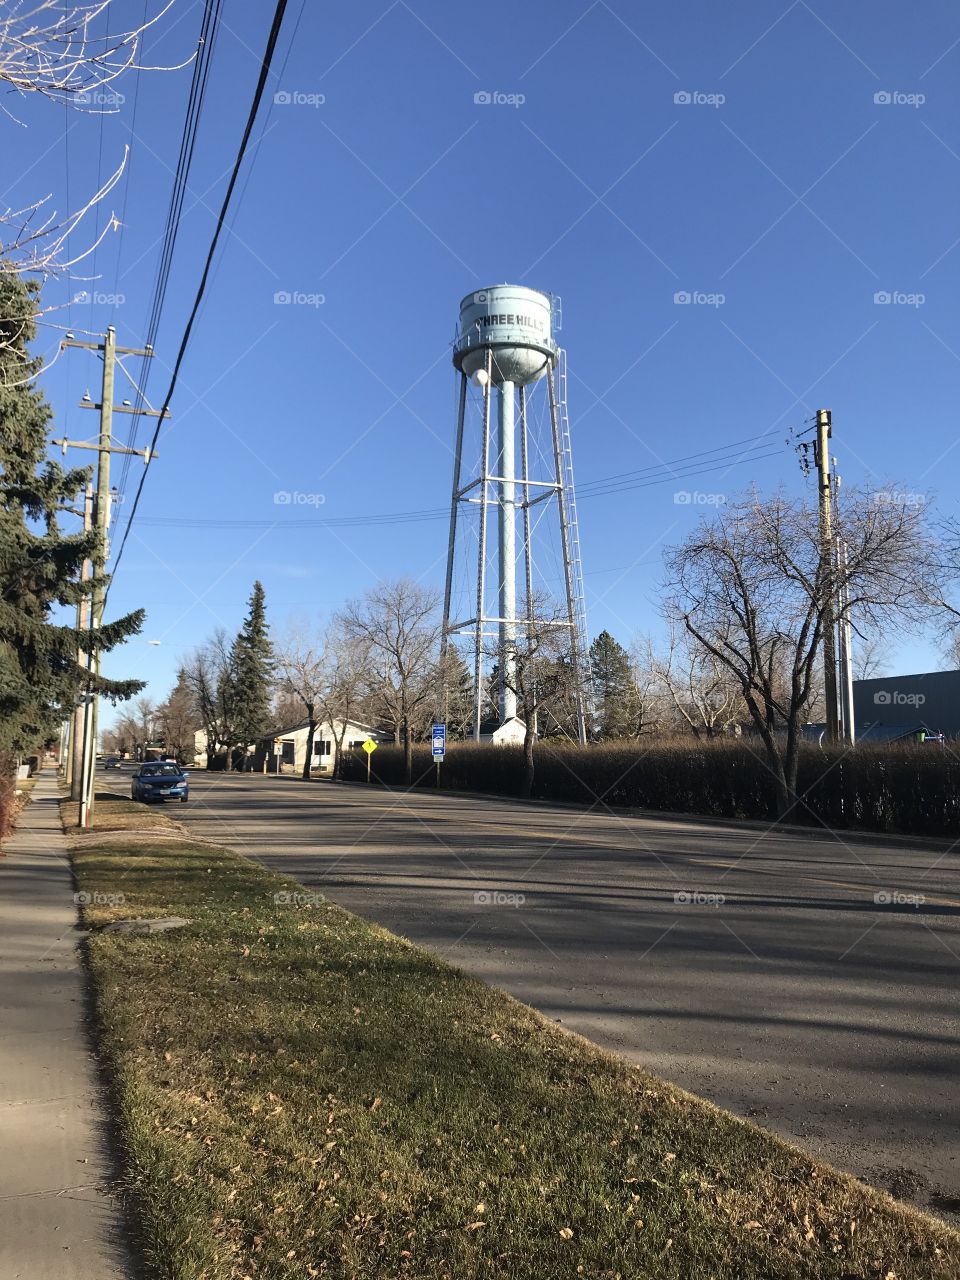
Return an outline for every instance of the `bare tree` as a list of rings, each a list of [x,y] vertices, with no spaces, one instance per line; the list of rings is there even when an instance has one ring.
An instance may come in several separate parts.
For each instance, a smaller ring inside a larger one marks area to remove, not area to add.
[[[117,720],[112,731],[115,748],[118,754],[122,756],[129,754],[133,759],[138,739],[138,724],[129,714],[125,714]]]
[[[305,757],[301,777],[305,782],[310,780],[318,708],[323,699],[327,680],[327,655],[323,645],[311,638],[306,627],[298,624],[291,624],[277,648],[276,657],[281,692],[299,704],[307,719],[308,729]]]
[[[805,502],[779,494],[765,501],[752,492],[701,524],[685,542],[667,552],[666,562],[671,575],[669,612],[681,621],[695,641],[736,679],[756,731],[760,734],[774,782],[778,817],[786,817],[798,803],[796,787],[802,722],[815,688],[815,669],[822,642],[824,606],[841,575],[844,602],[837,611],[857,628],[892,630],[925,616],[936,589],[937,555],[928,535],[923,507],[906,502],[877,501],[876,496],[848,490],[837,516],[836,535],[846,545],[847,559],[840,572],[822,563],[817,511]]]
[[[135,27],[110,33],[106,17],[115,0],[100,0],[84,5],[65,5],[58,0],[40,0],[32,5],[10,4],[0,18],[0,79],[21,94],[34,93],[72,103],[112,82],[129,69],[148,70],[173,69],[143,66],[138,60],[145,33],[171,8],[174,0],[168,0],[152,17]]]
[[[192,762],[195,754],[195,734],[200,722],[196,707],[196,700],[185,670],[180,669],[176,684],[164,702],[157,708],[156,717],[162,730],[167,751],[174,753],[177,759],[183,763]]]
[[[735,678],[728,666],[697,642],[688,630],[674,621],[671,625],[666,653],[658,654],[651,649],[649,663],[651,673],[672,707],[680,725],[698,737],[714,737],[724,733],[747,715],[739,680]]]
[[[412,743],[417,722],[425,707],[436,701],[439,685],[437,668],[440,625],[437,593],[407,578],[396,582],[380,584],[367,592],[362,599],[348,603],[336,622],[345,637],[368,655],[368,686],[387,709],[403,742],[405,757],[405,779],[408,785],[413,784]]]
[[[889,664],[889,652],[888,647],[880,635],[869,633],[859,635],[857,644],[853,646],[853,672],[855,680],[866,680],[884,675]],[[960,646],[956,646],[950,656],[958,667],[960,665]]]
[[[566,610],[539,596],[527,607],[524,616],[528,621],[517,629],[517,636],[512,645],[513,669],[505,672],[506,686],[516,695],[518,716],[524,724],[522,796],[528,799],[532,793],[535,775],[535,748],[540,722],[546,720],[560,726],[566,718],[578,688],[577,666]]]
[[[207,643],[193,652],[183,665],[184,678],[194,697],[196,710],[207,739],[207,768],[211,770],[218,748],[222,748],[225,754],[225,768],[229,770],[231,753],[236,741],[230,660],[230,643],[224,630],[219,628]]]
[[[100,115],[116,111],[123,98],[109,86],[127,71],[170,71],[186,65],[192,58],[175,66],[146,66],[140,59],[145,33],[165,15],[175,1],[168,0],[136,26],[110,30],[110,13],[115,0],[96,0],[88,4],[63,3],[59,0],[34,0],[34,4],[0,3],[0,84],[22,97],[33,94],[57,101],[83,114]],[[79,208],[61,214],[52,209],[50,194],[23,207],[0,209],[0,272],[69,275],[119,223],[115,215],[106,220],[102,231],[75,254],[68,251],[70,237],[89,212],[113,190],[124,171],[129,148],[124,147],[122,159],[110,176]],[[10,109],[2,107],[3,112],[12,120]]]
[[[370,646],[356,637],[330,635],[326,647],[325,679],[321,701],[323,720],[330,724],[334,748],[333,777],[338,780],[342,776],[343,758],[343,745],[350,720],[358,714],[366,692],[370,669]]]

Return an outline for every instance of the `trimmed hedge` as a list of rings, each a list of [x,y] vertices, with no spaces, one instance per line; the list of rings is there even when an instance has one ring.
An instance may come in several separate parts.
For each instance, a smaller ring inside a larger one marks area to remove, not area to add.
[[[669,739],[594,744],[584,747],[569,743],[538,743],[533,798],[603,806],[623,806],[735,819],[772,819],[775,811],[773,782],[760,741],[749,739]],[[948,746],[896,744],[849,748],[803,745],[798,782],[803,804],[791,820],[813,825],[907,834],[952,836],[960,833],[960,758]],[[440,770],[440,788],[515,796],[520,794],[523,755],[519,747],[453,743]],[[403,749],[383,745],[372,758],[372,777],[382,785],[403,786]],[[414,786],[435,788],[436,772],[427,743],[414,746]],[[344,754],[343,775],[348,782],[366,780],[366,754],[357,750]]]

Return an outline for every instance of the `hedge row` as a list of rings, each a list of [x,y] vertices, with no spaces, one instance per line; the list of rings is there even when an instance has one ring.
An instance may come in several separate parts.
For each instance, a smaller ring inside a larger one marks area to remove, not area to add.
[[[767,819],[775,814],[773,784],[761,744],[750,739],[693,740],[675,739],[580,746],[566,743],[542,743],[537,746],[534,798],[642,808],[728,818]],[[801,757],[798,784],[803,804],[792,820],[817,825],[895,833],[951,836],[960,833],[960,756],[948,745],[899,745],[822,748],[805,744]],[[440,786],[445,789],[475,791],[514,796],[521,792],[522,756],[520,748],[452,743],[440,771]],[[403,786],[403,751],[384,745],[373,755],[372,777],[384,785]],[[437,779],[428,744],[414,747],[414,786],[436,787]],[[363,751],[352,751],[344,761],[344,779],[364,781],[368,763]]]

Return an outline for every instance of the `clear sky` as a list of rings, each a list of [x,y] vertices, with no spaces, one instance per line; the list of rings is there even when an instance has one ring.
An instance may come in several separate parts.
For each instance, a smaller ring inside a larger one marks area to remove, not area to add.
[[[297,520],[443,508],[449,498],[455,406],[450,344],[462,294],[495,281],[521,282],[562,296],[576,477],[582,483],[644,467],[657,482],[580,502],[589,632],[608,628],[624,642],[656,626],[662,547],[683,537],[706,506],[674,501],[677,490],[730,497],[750,483],[813,493],[786,438],[821,406],[834,410],[834,449],[844,479],[936,494],[944,512],[954,512],[960,349],[960,12],[951,3],[737,4],[629,5],[623,0],[458,6],[426,0],[303,6],[292,0],[257,143],[218,263],[110,602],[110,613],[146,605],[145,635],[110,661],[111,674],[149,677],[152,697],[165,696],[180,657],[219,624],[237,629],[254,578],[262,578],[275,624],[293,611],[321,617],[377,580],[407,574],[441,585],[446,522],[301,528]],[[81,331],[115,323],[121,345],[142,343],[191,73],[187,70],[125,77],[115,115],[77,114],[43,101],[7,102],[26,127],[3,121],[5,205],[20,206],[49,191],[58,210],[82,203],[132,146],[126,176],[100,212],[123,218],[96,254],[96,280],[71,286],[99,295],[49,317]],[[226,0],[149,393],[161,399],[250,99],[272,6]],[[75,406],[88,385],[96,398],[100,370],[91,354],[72,350],[45,377],[58,429],[89,438],[97,420]],[[177,0],[148,43],[147,62],[178,63],[192,51],[202,12],[197,0]],[[765,434],[772,455],[677,481],[660,464]],[[893,655],[895,664],[918,670],[938,665],[936,646],[920,638]],[[277,491],[323,494],[323,506],[277,506]],[[260,527],[151,524],[155,519],[278,522]],[[51,285],[46,302],[64,302],[72,289]],[[128,20],[142,11],[135,0],[118,6]]]

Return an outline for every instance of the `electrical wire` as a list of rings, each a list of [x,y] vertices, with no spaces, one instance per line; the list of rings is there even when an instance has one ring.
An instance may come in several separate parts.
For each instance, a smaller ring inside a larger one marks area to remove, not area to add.
[[[222,0],[205,0],[200,31],[171,193],[146,329],[145,346],[150,351],[154,347],[163,311],[199,127],[219,23]],[[143,409],[152,361],[149,355],[143,357],[139,381],[144,393],[136,399],[134,408],[138,411]],[[122,496],[125,492],[133,454],[127,454],[123,457],[118,488]],[[139,412],[135,412],[132,419],[126,446],[132,450],[136,444],[140,420]]]
[[[270,98],[256,144],[252,150],[252,158],[247,170],[242,187],[233,209],[228,227],[231,231],[235,228],[252,175],[256,167],[256,161],[267,132],[275,103],[274,98]],[[306,0],[302,0],[292,32],[284,59],[276,76],[277,81],[281,84],[295,44],[306,6]],[[212,289],[226,254],[226,247],[220,255],[213,272],[210,284]]]
[[[110,319],[109,323],[112,324],[116,312],[120,270],[122,264],[123,244],[128,200],[131,183],[134,150],[135,132],[141,76],[135,76],[134,81],[134,95],[132,111],[129,127],[128,146],[129,155],[121,209],[113,291],[114,301],[111,307]],[[146,40],[147,11],[149,0],[144,0],[142,17],[140,26]]]
[[[404,512],[382,512],[365,515],[290,520],[266,519],[182,517],[142,517],[141,525],[157,527],[259,529],[276,527],[285,529],[373,527],[396,524],[419,523],[449,518],[449,507],[422,509]],[[777,449],[749,457],[741,455],[731,458],[714,460],[714,465],[706,467],[683,467],[679,470],[674,469],[681,459],[660,465],[669,473],[635,482],[584,494],[577,488],[577,500],[696,478],[749,461],[779,456],[781,451]],[[595,486],[608,482],[597,480]],[[544,512],[549,504],[543,503]],[[689,455],[695,458],[702,455]]]
[[[96,268],[98,251],[100,246],[100,203],[98,200],[94,212],[94,245],[91,268],[91,283],[93,287],[90,291],[90,323],[93,324],[95,303],[94,294],[96,290],[97,272]],[[97,191],[102,190],[102,168],[104,125],[104,103],[100,102],[98,137],[97,162]],[[111,9],[107,8],[105,16],[105,41],[109,43]]]
[[[277,0],[263,56],[256,86],[241,140],[206,258],[202,274],[195,297],[180,343],[167,390],[162,403],[150,447],[152,458],[163,421],[173,396],[197,315],[203,299],[212,264],[260,105],[274,55],[288,1]],[[139,505],[149,467],[148,461],[141,475],[131,510],[113,567],[113,576],[118,569]]]

